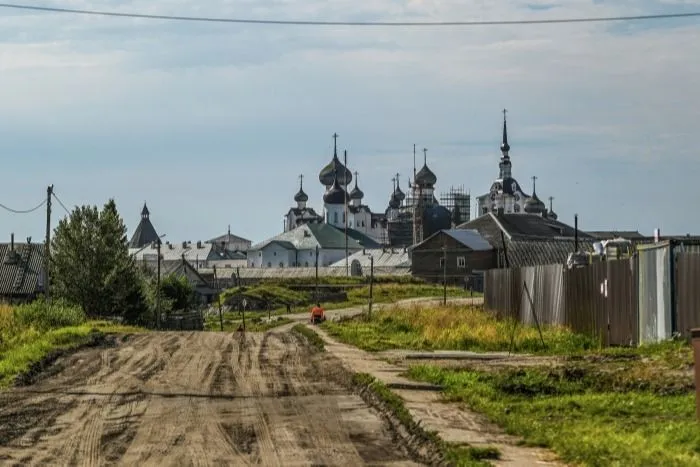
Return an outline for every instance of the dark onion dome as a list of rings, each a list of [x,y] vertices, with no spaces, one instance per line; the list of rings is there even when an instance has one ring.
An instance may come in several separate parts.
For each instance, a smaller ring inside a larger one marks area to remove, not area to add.
[[[436,183],[437,179],[436,175],[427,167],[427,164],[425,164],[416,175],[415,178],[415,183],[419,185],[427,186],[431,186]]]
[[[331,188],[325,193],[323,197],[324,203],[334,205],[339,205],[345,204],[349,201],[349,197],[346,191],[339,184],[337,178],[334,178]]]
[[[354,200],[360,200],[364,197],[364,193],[358,187],[356,183],[355,186],[353,190],[352,190],[350,194],[350,198]]]
[[[526,213],[534,213],[539,214],[547,211],[545,204],[538,198],[536,194],[533,194],[533,196],[529,197],[525,203],[524,209]]]
[[[297,202],[307,202],[309,198],[307,194],[304,192],[302,188],[300,188],[296,195],[294,197],[294,201]]]
[[[557,220],[558,218],[557,214],[554,211],[550,210],[549,210],[547,214],[548,217],[554,220]]]
[[[406,197],[398,185],[397,185],[393,195],[399,202],[403,201]]]
[[[346,186],[352,181],[352,173],[341,162],[335,153],[330,163],[325,166],[319,173],[319,182],[325,186],[333,185],[336,172],[338,175],[338,184]]]
[[[395,195],[396,194],[392,194],[391,198],[390,196],[389,207],[393,209],[398,209],[400,206],[400,202]]]
[[[426,238],[431,235],[440,230],[452,228],[452,214],[445,206],[439,205],[435,205],[425,208],[423,215],[423,238]]]

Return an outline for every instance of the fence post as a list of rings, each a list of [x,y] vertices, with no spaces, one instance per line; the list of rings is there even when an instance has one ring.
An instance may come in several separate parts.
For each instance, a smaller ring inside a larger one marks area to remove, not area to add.
[[[691,330],[691,336],[693,349],[694,361],[694,373],[696,396],[696,416],[697,420],[700,420],[700,328],[695,328]]]

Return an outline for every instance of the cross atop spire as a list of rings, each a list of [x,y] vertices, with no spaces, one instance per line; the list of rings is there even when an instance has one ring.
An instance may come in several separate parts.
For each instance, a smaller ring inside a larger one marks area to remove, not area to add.
[[[553,196],[549,196],[548,201],[549,199],[550,207],[550,212],[553,211],[552,205],[554,197]]]
[[[336,133],[333,134],[334,144],[334,156],[337,156],[337,138],[340,136]]]
[[[427,148],[423,148],[424,158],[424,165],[427,165],[427,153],[428,149]]]
[[[394,177],[390,180],[392,180],[392,185],[393,189],[392,193],[396,191],[396,177]]]
[[[538,177],[536,176],[532,176],[531,178],[533,182],[533,198],[536,194],[536,181]]]
[[[355,178],[355,188],[357,188],[358,184],[358,175],[359,175],[358,171],[356,171],[354,172]]]
[[[299,175],[300,185],[300,191],[303,187],[303,181],[304,175],[302,174]]]
[[[504,116],[504,122],[506,119],[507,109],[504,108],[502,111],[502,112]]]
[[[146,201],[144,201],[144,203],[141,214],[142,218],[146,219],[149,218],[150,213],[147,207]]]

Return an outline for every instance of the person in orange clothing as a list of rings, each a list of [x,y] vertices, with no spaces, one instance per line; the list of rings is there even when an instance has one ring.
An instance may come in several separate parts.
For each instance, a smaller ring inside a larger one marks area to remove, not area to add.
[[[321,322],[325,320],[325,315],[324,310],[321,306],[320,303],[318,303],[313,307],[311,311],[311,322],[313,323],[317,322]]]

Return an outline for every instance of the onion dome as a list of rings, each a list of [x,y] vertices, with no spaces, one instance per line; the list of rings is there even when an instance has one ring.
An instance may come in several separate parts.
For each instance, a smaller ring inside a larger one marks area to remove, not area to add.
[[[545,204],[539,199],[535,193],[526,200],[524,208],[525,212],[530,213],[539,214],[547,211]]]
[[[352,174],[340,161],[337,154],[337,139],[338,135],[334,133],[334,155],[332,160],[319,172],[319,179],[320,183],[327,187],[333,184],[336,177],[340,185],[347,186],[352,180]]]
[[[552,219],[557,220],[558,216],[557,215],[553,210],[552,204],[553,202],[554,197],[550,196],[549,199],[549,203],[550,203],[549,207],[549,211],[547,212],[547,216]]]
[[[303,174],[299,176],[300,182],[300,186],[299,190],[294,197],[294,201],[299,203],[300,202],[307,202],[309,198],[307,194],[303,191]]]
[[[437,180],[436,176],[425,164],[416,175],[415,179],[415,183],[419,185],[427,186],[431,186],[435,184]]]
[[[300,189],[294,197],[294,201],[297,202],[307,202],[309,198],[307,194],[300,187]]]
[[[349,201],[349,197],[345,189],[341,187],[338,181],[337,172],[333,180],[331,188],[325,193],[323,197],[324,203],[329,204],[336,205],[341,204],[345,204]]]
[[[396,194],[392,194],[391,198],[390,196],[389,207],[393,209],[398,209],[400,206],[400,202],[395,195]]]
[[[359,189],[358,184],[358,174],[359,173],[355,172],[355,185],[353,189],[350,193],[350,198],[354,200],[360,200],[364,197],[364,193]]]

